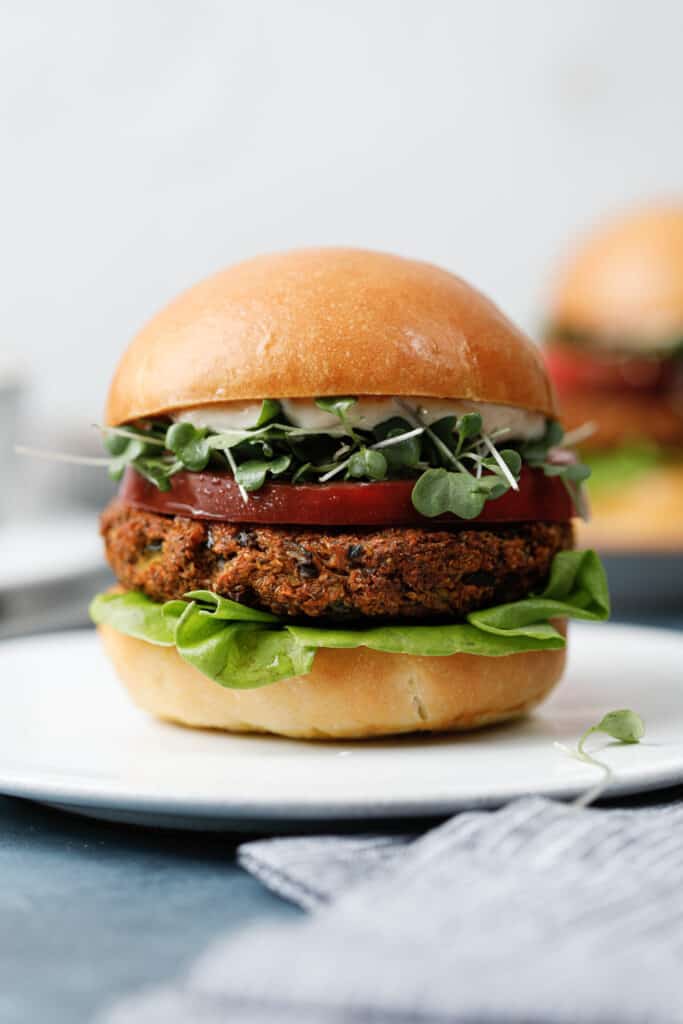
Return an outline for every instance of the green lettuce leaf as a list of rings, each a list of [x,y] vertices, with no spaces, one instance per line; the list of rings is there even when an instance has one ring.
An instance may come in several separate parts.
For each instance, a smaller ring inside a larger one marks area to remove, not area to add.
[[[106,593],[97,595],[90,604],[89,612],[92,620],[98,625],[105,624],[122,633],[161,646],[173,646],[175,642],[175,629],[172,617],[165,612],[168,606],[186,605],[186,602],[169,602],[165,605],[153,601],[144,594],[133,591],[122,593]]]
[[[560,648],[564,646],[564,639],[554,628],[545,640],[540,641],[533,634],[505,637],[483,632],[471,624],[461,623],[436,626],[403,625],[378,627],[366,629],[346,629],[288,626],[287,630],[301,643],[311,648],[353,648],[364,646],[378,651],[427,656],[445,656],[457,653],[468,653],[484,656],[499,656],[533,650]]]
[[[467,620],[481,630],[505,637],[520,636],[541,638],[554,631],[548,620],[555,618],[569,618],[601,621],[607,619],[610,613],[610,602],[605,572],[595,551],[588,550],[581,552],[570,551],[558,553],[554,558],[548,583],[540,595],[471,613]]]
[[[302,645],[284,629],[270,630],[256,623],[230,622],[201,610],[195,603],[190,603],[176,626],[175,643],[181,657],[211,679],[224,686],[238,689],[260,687],[284,678],[306,674],[312,666],[315,651]]]
[[[469,614],[465,623],[424,626],[405,624],[352,629],[288,624],[269,613],[253,609],[205,591],[190,592],[185,599],[160,604],[137,592],[100,595],[93,600],[90,611],[94,621],[150,643],[176,647],[181,657],[215,682],[230,688],[252,688],[310,672],[318,648],[348,649],[363,646],[379,651],[427,656],[445,656],[462,652],[491,658],[529,651],[564,648],[565,640],[550,621],[557,618],[604,620],[609,616],[609,598],[604,570],[597,555],[593,551],[560,553],[555,556],[547,585],[540,594]]]
[[[634,441],[609,450],[589,453],[586,458],[591,470],[589,491],[594,494],[602,494],[620,490],[629,485],[633,484],[667,462],[666,457],[662,450],[656,443],[647,441]]]
[[[269,623],[276,623],[280,621],[274,614],[252,608],[205,590],[188,592],[185,596],[201,606],[208,605],[208,608],[202,607],[202,611],[219,620]]]

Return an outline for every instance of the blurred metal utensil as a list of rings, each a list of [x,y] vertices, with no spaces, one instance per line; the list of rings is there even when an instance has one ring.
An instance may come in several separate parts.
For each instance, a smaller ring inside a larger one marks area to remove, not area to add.
[[[80,514],[28,520],[0,525],[0,639],[23,634],[88,625],[88,606],[95,593],[111,585],[113,578],[105,562],[95,517]]]
[[[0,641],[20,636],[91,626],[87,608],[93,596],[113,584],[113,578],[108,570],[102,570],[72,579],[0,593]]]
[[[9,517],[13,506],[16,459],[13,449],[16,438],[16,432],[21,398],[24,388],[24,376],[17,362],[7,355],[0,354],[0,462],[3,472],[3,485],[0,489],[0,521]]]

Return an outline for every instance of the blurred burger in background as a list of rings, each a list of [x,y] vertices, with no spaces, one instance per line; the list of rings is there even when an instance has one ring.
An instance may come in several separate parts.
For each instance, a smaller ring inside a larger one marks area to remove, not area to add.
[[[593,471],[588,486],[592,505],[591,523],[583,524],[581,540],[611,551],[683,551],[683,203],[644,208],[600,226],[576,247],[556,279],[546,336],[546,360],[557,391],[563,419]]]

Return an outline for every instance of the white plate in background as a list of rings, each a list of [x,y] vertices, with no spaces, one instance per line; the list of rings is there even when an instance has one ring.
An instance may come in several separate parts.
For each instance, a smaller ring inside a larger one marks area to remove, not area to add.
[[[556,750],[554,742],[574,745],[583,730],[614,708],[631,707],[646,719],[646,739],[637,746],[610,745],[607,736],[590,741],[615,771],[611,794],[637,792],[683,782],[683,634],[624,626],[579,624],[571,628],[570,661],[566,677],[551,699],[528,720],[465,735],[358,742],[320,743],[187,730],[153,720],[130,704],[99,648],[94,632],[85,631],[8,641],[0,646],[0,678],[3,698],[0,719],[0,793],[29,798],[91,816],[140,824],[186,828],[286,830],[303,822],[443,815],[465,808],[499,805],[517,796],[531,793],[563,798],[577,795],[596,783],[599,773]]]

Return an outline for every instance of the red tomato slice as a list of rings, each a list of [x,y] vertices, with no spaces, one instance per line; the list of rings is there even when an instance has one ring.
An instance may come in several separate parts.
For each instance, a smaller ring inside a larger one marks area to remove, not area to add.
[[[422,517],[412,505],[411,496],[414,480],[402,480],[371,483],[297,484],[269,483],[250,495],[245,503],[233,478],[228,474],[205,472],[180,472],[171,478],[171,491],[162,492],[129,467],[126,471],[120,490],[121,500],[131,506],[163,514],[232,522],[328,526],[443,525],[462,526],[469,522],[484,523],[520,522],[541,520],[561,522],[569,520],[574,513],[573,505],[563,484],[557,477],[547,478],[542,471],[523,466],[518,492],[510,490],[501,497],[487,502],[481,514],[474,520],[464,520],[449,514],[433,518]]]
[[[586,351],[557,344],[546,349],[544,353],[549,372],[558,391],[562,393],[585,389],[648,392],[665,392],[673,388],[676,375],[676,359],[621,356]]]

